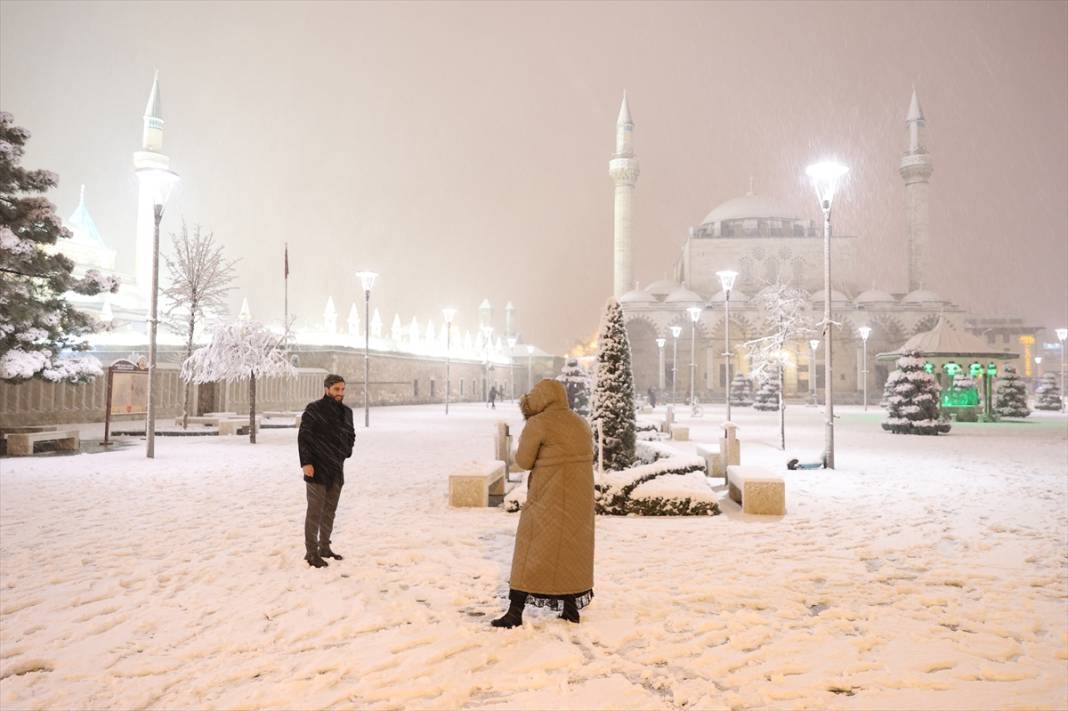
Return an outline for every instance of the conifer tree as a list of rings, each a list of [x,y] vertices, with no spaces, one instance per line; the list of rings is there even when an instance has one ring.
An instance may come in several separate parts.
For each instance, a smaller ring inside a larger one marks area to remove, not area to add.
[[[1054,411],[1062,409],[1062,395],[1057,380],[1057,376],[1052,373],[1048,373],[1043,376],[1035,392],[1035,409],[1049,411]]]
[[[564,384],[571,409],[583,417],[590,417],[590,388],[589,377],[585,370],[580,366],[577,359],[568,359],[557,380]]]
[[[599,422],[603,429],[604,449],[604,470],[623,470],[633,465],[635,458],[636,423],[634,386],[631,365],[631,350],[625,326],[623,309],[615,298],[607,304],[602,321],[598,341],[596,382],[593,393],[593,412],[592,421],[595,428]]]
[[[742,406],[747,407],[753,405],[753,388],[752,383],[748,377],[741,373],[737,373],[732,379],[730,386],[730,401],[733,406]]]
[[[999,379],[995,395],[994,409],[997,414],[1003,417],[1016,417],[1020,418],[1029,416],[1030,412],[1027,400],[1027,392],[1025,384],[1018,374],[1014,366],[1006,366],[1003,374]]]
[[[951,423],[942,420],[939,399],[940,390],[934,376],[924,370],[924,361],[915,350],[902,355],[896,362],[896,369],[890,376],[886,384],[888,408],[888,417],[882,424],[883,429],[896,434],[912,434],[933,435],[949,432]]]

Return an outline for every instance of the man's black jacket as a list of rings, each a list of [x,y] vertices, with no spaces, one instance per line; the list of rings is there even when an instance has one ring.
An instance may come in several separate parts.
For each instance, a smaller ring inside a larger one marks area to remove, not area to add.
[[[301,466],[311,464],[314,468],[313,478],[304,477],[305,481],[331,487],[335,482],[339,485],[343,484],[343,462],[352,455],[355,438],[352,409],[328,396],[307,405],[302,416],[298,436],[299,457]]]

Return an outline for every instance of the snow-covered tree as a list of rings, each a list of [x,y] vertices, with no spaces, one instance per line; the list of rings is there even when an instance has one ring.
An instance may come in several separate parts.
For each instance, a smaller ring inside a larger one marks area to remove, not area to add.
[[[752,382],[747,376],[741,373],[737,373],[732,379],[730,386],[730,401],[732,406],[750,406],[754,404],[754,398]]]
[[[780,396],[781,392],[780,381],[781,368],[776,367],[772,367],[765,370],[765,379],[761,384],[754,397],[753,408],[760,411],[775,411],[780,409]]]
[[[911,434],[934,435],[950,431],[950,422],[942,420],[939,399],[940,389],[934,377],[924,370],[924,361],[915,350],[902,355],[896,362],[896,369],[889,377],[886,387],[890,394],[888,398],[888,417],[882,424],[883,429],[896,434]]]
[[[622,307],[616,299],[611,299],[606,306],[599,331],[596,373],[592,404],[592,422],[595,428],[599,422],[603,431],[604,447],[604,460],[603,465],[605,470],[621,471],[631,466],[635,460],[636,420],[635,415],[635,399],[629,339],[626,331]]]
[[[557,380],[563,383],[567,391],[570,408],[584,417],[590,417],[590,380],[589,376],[576,359],[568,359]]]
[[[1028,406],[1026,385],[1020,377],[1013,366],[1006,366],[1003,374],[999,379],[995,395],[994,410],[999,416],[1020,418],[1029,416],[1030,410]]]
[[[45,193],[58,183],[57,175],[45,170],[29,170],[20,164],[30,132],[13,124],[12,114],[0,111],[0,252],[4,256],[0,268],[0,380],[19,381],[36,377],[52,381],[85,382],[102,373],[100,362],[93,356],[76,354],[89,348],[83,337],[95,330],[98,324],[91,316],[76,309],[64,296],[70,292],[87,295],[118,291],[118,282],[91,269],[81,278],[74,277],[74,263],[54,248],[58,239],[71,237]]]
[[[1035,409],[1039,410],[1052,411],[1060,410],[1062,407],[1062,395],[1057,380],[1057,376],[1052,373],[1046,373],[1041,379],[1035,391]]]
[[[235,261],[224,258],[222,245],[215,242],[213,232],[202,232],[200,224],[194,225],[191,235],[183,219],[180,233],[172,235],[173,254],[163,254],[164,262],[169,275],[169,285],[161,291],[165,303],[164,318],[172,329],[185,335],[185,349],[183,362],[192,355],[196,328],[203,325],[207,313],[222,315],[226,313],[226,296],[233,287]],[[187,429],[191,394],[191,383],[186,382],[183,389],[182,427]]]
[[[260,322],[241,319],[217,325],[209,345],[196,350],[182,365],[181,376],[186,382],[195,383],[249,381],[250,421],[250,443],[256,443],[255,413],[256,409],[256,378],[280,376],[293,377],[296,372],[282,346],[283,336],[270,331]]]

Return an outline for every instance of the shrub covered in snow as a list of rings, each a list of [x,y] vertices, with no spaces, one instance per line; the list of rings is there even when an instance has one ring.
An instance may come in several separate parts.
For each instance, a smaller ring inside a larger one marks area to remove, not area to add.
[[[765,378],[755,396],[753,404],[754,409],[760,411],[775,411],[780,409],[780,403],[779,399],[780,389],[780,379],[777,367],[770,367]]]
[[[730,401],[732,406],[743,406],[745,407],[753,405],[753,388],[751,380],[745,374],[739,373],[732,378],[730,386]]]
[[[625,470],[607,472],[595,482],[595,509],[598,514],[615,515],[637,514],[642,515],[713,515],[719,512],[714,495],[707,481],[702,482],[710,498],[697,495],[701,490],[691,481],[685,485],[671,478],[661,487],[651,487],[634,494],[642,485],[663,477],[681,476],[696,472],[705,481],[705,460],[699,457],[671,457]]]
[[[0,380],[19,381],[37,377],[53,381],[83,382],[103,373],[97,358],[76,354],[89,348],[83,337],[96,329],[97,323],[91,316],[76,309],[66,297],[67,293],[90,295],[117,291],[119,282],[92,269],[79,279],[73,275],[74,263],[54,247],[59,239],[72,237],[44,193],[57,185],[58,177],[49,171],[24,169],[20,164],[30,132],[14,124],[11,114],[0,111],[0,249],[3,255],[3,269],[0,273]]]
[[[950,423],[942,420],[939,399],[939,387],[933,376],[923,369],[924,362],[916,351],[903,354],[896,362],[897,369],[890,375],[886,385],[888,413],[888,417],[882,424],[883,429],[896,434],[911,434],[934,435],[950,431]]]
[[[1060,410],[1062,407],[1062,395],[1057,380],[1057,376],[1052,373],[1046,373],[1042,378],[1035,392],[1035,409],[1050,411]]]
[[[578,414],[584,417],[590,417],[590,378],[586,371],[582,368],[577,359],[568,359],[557,380],[563,383],[566,390],[570,408]]]
[[[667,474],[648,480],[631,490],[628,508],[629,513],[648,516],[679,515],[715,515],[719,513],[717,499],[703,471],[692,471],[685,474]]]
[[[1016,371],[1015,366],[1006,366],[1003,374],[999,379],[995,395],[994,410],[1001,417],[1027,417],[1031,413],[1028,406],[1026,386]]]
[[[597,422],[601,423],[604,443],[604,469],[609,470],[624,470],[633,464],[635,457],[635,397],[631,364],[631,350],[625,326],[623,310],[618,301],[612,298],[607,305],[602,321],[598,341],[596,381],[593,394],[592,420],[595,434]]]

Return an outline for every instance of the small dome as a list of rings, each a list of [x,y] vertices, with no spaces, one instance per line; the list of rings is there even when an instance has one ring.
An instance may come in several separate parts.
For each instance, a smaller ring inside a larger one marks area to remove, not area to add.
[[[653,304],[658,303],[658,299],[654,295],[642,290],[633,290],[622,295],[619,299],[621,304]]]
[[[871,289],[861,293],[855,300],[856,305],[867,304],[896,303],[896,299],[891,295],[884,291],[876,289]]]
[[[654,282],[645,287],[644,291],[657,297],[665,297],[680,287],[678,283],[672,280],[666,279],[662,279]]]
[[[731,289],[731,303],[738,303],[749,301],[749,297],[741,291],[737,289]],[[709,300],[712,303],[723,303],[725,299],[725,292],[721,290]]]
[[[945,303],[944,299],[932,291],[918,289],[906,295],[902,300],[903,303]]]
[[[666,303],[681,304],[701,304],[704,300],[702,296],[684,287],[678,287],[668,295],[665,301]]]
[[[775,219],[799,219],[773,200],[767,197],[753,194],[748,194],[726,201],[715,208],[703,219],[703,224],[707,224],[719,222],[726,220],[770,218]]]
[[[848,302],[851,300],[844,293],[836,289],[832,289],[831,298],[832,303],[841,302]],[[821,290],[815,293],[811,296],[810,301],[820,303],[825,302],[825,290]]]

